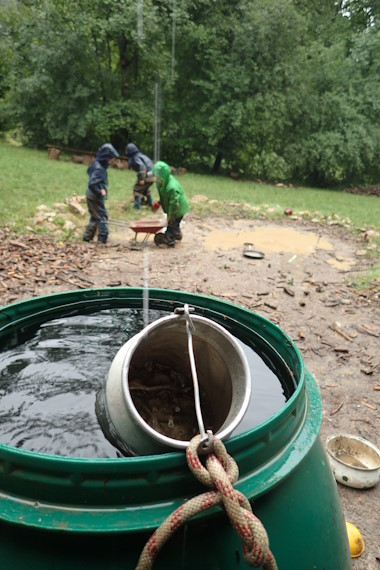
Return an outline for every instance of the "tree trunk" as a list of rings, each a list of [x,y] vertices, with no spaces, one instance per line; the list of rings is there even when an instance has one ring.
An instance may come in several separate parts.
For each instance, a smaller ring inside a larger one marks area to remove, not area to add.
[[[124,98],[127,94],[128,90],[129,68],[132,62],[132,60],[128,58],[128,43],[123,33],[119,38],[118,42],[119,54],[120,67],[121,81],[121,94]]]
[[[212,169],[212,172],[215,173],[219,173],[221,164],[223,157],[221,152],[219,151],[216,156],[215,159]]]

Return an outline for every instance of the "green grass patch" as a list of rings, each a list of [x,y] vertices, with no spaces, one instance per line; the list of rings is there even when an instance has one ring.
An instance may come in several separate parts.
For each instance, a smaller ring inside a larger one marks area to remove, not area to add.
[[[196,196],[203,196],[207,199],[192,202],[192,210],[202,215],[224,216],[229,215],[243,215],[247,217],[264,217],[271,219],[281,216],[286,208],[291,208],[294,214],[311,219],[316,216],[321,219],[348,221],[355,227],[372,227],[380,232],[380,200],[375,196],[357,195],[334,190],[299,187],[292,188],[244,181],[235,181],[225,177],[187,173],[187,175],[177,177],[190,200]],[[63,157],[59,160],[48,160],[47,152],[0,142],[0,181],[2,204],[0,211],[0,226],[11,225],[16,231],[21,231],[30,224],[38,206],[42,204],[51,207],[56,203],[70,199],[74,194],[84,195],[88,179],[87,166],[71,162],[70,157]],[[127,220],[142,215],[131,208],[132,200],[132,188],[135,178],[135,172],[109,169],[109,198],[107,204],[110,218]],[[158,197],[157,190],[153,188],[154,198]]]
[[[367,196],[351,194],[342,191],[301,187],[284,187],[246,181],[234,181],[227,178],[215,176],[206,176],[187,174],[185,178],[179,178],[190,198],[198,194],[205,194],[209,200],[219,200],[245,203],[254,206],[258,206],[265,209],[274,208],[276,212],[269,212],[274,218],[277,212],[282,215],[286,208],[291,208],[294,214],[305,211],[310,218],[314,215],[337,217],[341,219],[349,219],[354,226],[372,226],[380,231],[380,200],[375,196]]]
[[[380,294],[379,292],[380,276],[380,263],[375,263],[368,272],[363,272],[360,276],[355,279],[355,285],[356,289],[361,290],[367,290],[376,287],[378,294],[376,298],[379,298]]]

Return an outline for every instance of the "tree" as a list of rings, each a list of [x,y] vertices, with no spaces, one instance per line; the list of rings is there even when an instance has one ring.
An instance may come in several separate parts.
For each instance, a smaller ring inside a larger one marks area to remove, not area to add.
[[[4,0],[6,25],[0,28],[0,108],[3,128],[19,125],[27,142],[41,146],[53,143],[94,149],[108,139],[120,150],[131,140],[151,153],[154,133],[160,139],[161,155],[172,164],[179,163],[192,169],[219,172],[237,169],[244,176],[266,179],[301,180],[316,184],[370,183],[378,180],[380,130],[378,94],[380,89],[378,20],[380,0],[317,0],[311,4],[305,0],[140,0]]]
[[[190,154],[193,164],[203,162],[215,170],[219,168],[223,159],[225,168],[238,168],[257,176],[266,176],[269,162],[273,162],[284,125],[286,110],[283,105],[284,95],[289,86],[298,43],[302,40],[301,21],[294,9],[292,2],[257,0],[254,4],[248,1],[218,3],[220,10],[205,11],[205,17],[199,22],[193,17],[191,23],[182,29],[180,41],[182,48],[177,67],[181,70],[173,92],[174,99],[181,101],[180,115],[178,108],[176,124],[182,127],[169,133],[180,146],[183,160]],[[283,170],[283,162],[280,156],[278,162]],[[170,151],[170,141],[166,141],[165,145]],[[198,150],[197,157],[193,150],[196,146]]]
[[[151,129],[151,101],[147,102],[140,94],[152,89],[151,69],[160,66],[157,49],[146,43],[143,50],[138,46],[136,26],[137,21],[136,3],[131,0],[113,1],[38,0],[29,6],[25,6],[26,14],[13,31],[15,62],[9,99],[13,101],[13,106],[27,139],[34,144],[41,145],[47,142],[95,147],[108,139],[119,145],[124,143],[129,134],[138,130],[144,132],[143,124],[147,123]],[[160,37],[153,4],[146,2],[146,24],[150,35],[159,45]]]

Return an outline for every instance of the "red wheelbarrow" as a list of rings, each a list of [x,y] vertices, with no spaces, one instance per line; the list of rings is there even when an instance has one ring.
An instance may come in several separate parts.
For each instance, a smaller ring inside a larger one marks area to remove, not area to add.
[[[131,230],[135,232],[134,242],[137,242],[137,237],[139,233],[145,234],[144,239],[138,243],[142,243],[140,244],[146,243],[150,235],[154,235],[165,227],[166,227],[166,221],[158,220],[141,219],[139,220],[135,220],[130,222],[129,226]]]

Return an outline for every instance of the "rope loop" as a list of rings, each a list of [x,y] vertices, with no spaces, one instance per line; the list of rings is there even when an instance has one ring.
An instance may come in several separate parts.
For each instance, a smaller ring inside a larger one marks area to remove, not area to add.
[[[203,465],[198,455],[199,444],[202,439],[202,435],[197,435],[190,442],[186,451],[188,466],[194,475],[200,482],[213,489],[187,501],[172,513],[153,534],[146,544],[135,570],[150,570],[161,547],[176,530],[190,518],[200,512],[222,503],[232,525],[243,542],[243,556],[248,565],[255,568],[261,567],[265,570],[277,570],[277,565],[272,553],[269,549],[269,540],[265,529],[260,520],[253,514],[251,505],[247,498],[239,491],[234,489],[233,485],[238,479],[239,472],[236,462],[227,452],[223,443],[215,437],[212,445],[213,452],[206,456],[205,462],[207,466]]]
[[[186,457],[189,468],[194,475],[200,482],[209,487],[215,488],[215,484],[213,478],[206,467],[202,463],[198,454],[198,448],[201,441],[201,435],[196,435],[190,442],[186,451]],[[213,453],[207,456],[206,462],[211,457],[216,457],[232,484],[236,482],[239,476],[239,472],[237,464],[227,452],[225,447],[221,440],[217,439],[214,435],[213,440]]]

